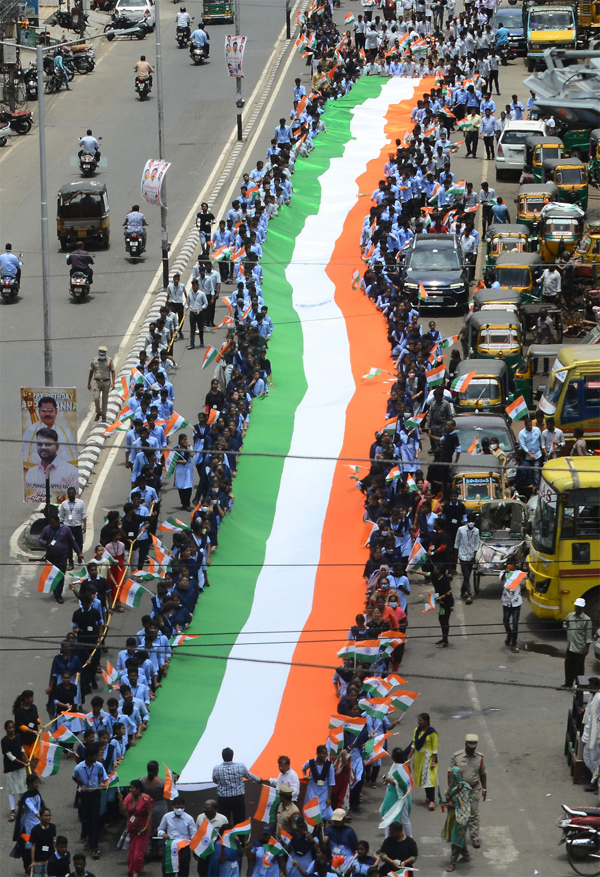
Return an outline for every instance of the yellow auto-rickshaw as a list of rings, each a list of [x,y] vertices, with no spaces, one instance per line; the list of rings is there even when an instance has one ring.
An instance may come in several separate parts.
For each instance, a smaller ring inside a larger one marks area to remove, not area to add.
[[[521,300],[520,293],[516,290],[508,288],[481,288],[476,291],[473,297],[473,312],[496,310],[509,310],[519,314],[520,312]]]
[[[583,234],[584,212],[580,207],[574,204],[567,204],[553,203],[545,206],[541,214],[539,232],[539,252],[544,262],[555,262],[565,252],[573,253],[577,247]]]
[[[88,180],[80,180],[62,186],[57,195],[57,234],[63,250],[70,244],[80,241],[97,241],[107,249],[109,245],[109,209],[107,191],[105,183]]]
[[[600,210],[590,211],[586,217],[587,229],[580,242],[573,254],[573,259],[575,266],[575,276],[578,281],[596,287],[600,274]]]
[[[533,300],[537,300],[536,285],[544,267],[541,256],[537,253],[507,253],[498,258],[495,269],[495,280],[499,283],[501,288],[511,288],[516,290],[520,293],[522,303],[525,304]]]
[[[558,201],[565,203],[575,203],[585,211],[588,203],[588,183],[586,165],[576,157],[563,157],[558,159],[544,159],[542,167],[542,183],[553,182],[558,190]]]
[[[528,252],[530,248],[529,241],[530,234],[527,228],[522,224],[504,223],[506,224],[491,224],[486,231],[486,253],[485,270],[493,268],[499,255],[505,252]]]
[[[471,380],[463,391],[454,391],[454,404],[457,413],[467,413],[483,411],[487,413],[499,413],[504,415],[506,404],[510,401],[512,384],[507,365],[504,361],[499,359],[470,358],[460,362],[455,372],[455,377],[461,377],[472,372],[478,373]]]
[[[590,149],[588,169],[588,177],[590,182],[600,184],[600,128],[596,128],[590,132]]]
[[[520,318],[514,311],[504,310],[490,310],[473,312],[468,322],[469,332],[469,349],[473,358],[481,358],[500,359],[510,368],[516,367],[521,357],[523,338],[522,327]]]
[[[457,462],[450,467],[450,473],[451,489],[457,491],[459,500],[463,502],[468,511],[479,512],[483,503],[493,500],[500,500],[503,496],[503,473],[501,463],[495,455],[461,453]]]
[[[543,208],[549,202],[559,200],[558,189],[552,181],[548,183],[524,184],[520,187],[515,203],[516,207],[516,222],[526,226],[532,234],[536,233],[540,215]]]
[[[527,138],[525,145],[526,156],[525,165],[531,167],[535,181],[539,183],[542,179],[542,167],[543,161],[547,158],[560,158],[566,155],[566,150],[562,140],[558,137],[545,137],[541,135],[534,135]]]

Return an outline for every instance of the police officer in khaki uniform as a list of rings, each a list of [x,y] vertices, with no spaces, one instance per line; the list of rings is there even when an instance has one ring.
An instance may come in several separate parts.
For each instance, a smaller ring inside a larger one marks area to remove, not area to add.
[[[480,825],[479,816],[479,808],[480,796],[485,802],[487,794],[487,780],[483,754],[477,750],[478,734],[467,734],[465,738],[465,749],[454,753],[450,762],[450,769],[448,773],[448,784],[450,784],[450,772],[453,767],[458,766],[461,772],[462,779],[470,785],[472,790],[471,801],[471,813],[469,825],[470,834],[473,847],[480,848],[479,829]]]
[[[109,392],[115,388],[115,373],[112,359],[107,358],[107,348],[104,346],[98,346],[98,355],[92,360],[88,379],[88,390],[92,390],[96,411],[95,421],[101,421],[106,422],[107,418],[107,409]]]

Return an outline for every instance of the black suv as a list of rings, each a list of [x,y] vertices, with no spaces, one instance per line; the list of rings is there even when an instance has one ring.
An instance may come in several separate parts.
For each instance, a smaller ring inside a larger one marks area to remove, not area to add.
[[[455,234],[416,234],[405,252],[404,263],[405,272],[402,281],[402,292],[409,297],[414,303],[418,302],[421,310],[438,307],[467,311],[469,295],[468,273]],[[419,290],[421,283],[427,295],[425,299],[419,299]]]

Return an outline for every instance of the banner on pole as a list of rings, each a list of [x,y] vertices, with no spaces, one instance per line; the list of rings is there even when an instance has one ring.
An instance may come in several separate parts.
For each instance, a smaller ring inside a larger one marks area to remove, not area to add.
[[[162,195],[162,189],[166,174],[172,163],[160,159],[156,160],[151,159],[147,161],[143,172],[141,184],[141,192],[143,199],[149,203],[162,207],[167,207]]]
[[[71,487],[78,488],[77,405],[76,388],[38,388],[26,387],[21,389],[22,458],[24,485],[24,501],[36,503],[44,502],[46,497],[46,482],[49,477],[51,502],[55,504],[67,498],[67,489]]]
[[[243,58],[247,37],[238,35],[232,36],[230,35],[225,37],[225,58],[229,75],[230,77],[239,78],[244,78],[243,69]]]

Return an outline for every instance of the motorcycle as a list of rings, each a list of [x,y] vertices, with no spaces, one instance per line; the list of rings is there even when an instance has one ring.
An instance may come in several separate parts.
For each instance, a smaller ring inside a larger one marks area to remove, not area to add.
[[[44,90],[46,94],[51,94],[60,92],[64,85],[64,78],[53,71],[48,77],[45,83]]]
[[[37,68],[32,62],[30,64],[27,68],[18,70],[16,75],[18,79],[22,84],[25,91],[26,101],[33,101],[38,99]]]
[[[146,100],[151,91],[151,87],[149,77],[142,77],[138,76],[135,80],[135,89],[139,97],[140,101]]]
[[[23,135],[27,134],[30,130],[32,126],[32,113],[24,110],[16,111],[12,112],[8,110],[0,110],[0,122],[8,123],[13,131],[18,134]]]
[[[91,0],[90,6],[92,10],[100,9],[102,11],[107,12],[116,6],[116,0]]]
[[[81,28],[80,10],[76,8],[72,11],[64,11],[59,8],[48,21],[48,25],[53,26],[57,25],[65,29],[79,32]],[[84,30],[87,27],[88,15],[83,12]]]
[[[17,297],[20,287],[20,285],[15,275],[5,274],[0,277],[0,293],[2,296],[3,300],[7,302]],[[22,252],[19,256],[19,260],[22,261]]]
[[[104,31],[109,41],[113,40],[117,36],[133,39],[134,37],[140,40],[145,38],[146,34],[151,30],[140,20],[130,19],[128,16],[114,13],[112,17],[112,23],[105,26]]]
[[[95,64],[95,55],[93,46],[87,45],[75,46],[69,48],[63,47],[63,53],[65,65],[75,73],[85,75],[94,70]]]
[[[509,60],[514,60],[517,56],[516,49],[508,44],[504,44],[498,48],[498,52],[502,66],[508,66]]]
[[[131,256],[138,259],[145,251],[142,235],[134,231],[125,233],[125,242],[126,252]]]
[[[90,290],[90,282],[88,276],[82,272],[76,271],[70,274],[69,289],[70,294],[75,301],[80,301],[88,297]]]
[[[197,66],[203,63],[208,56],[208,52],[206,51],[206,47],[202,47],[192,43],[190,46],[190,56],[195,65]]]
[[[566,805],[562,804],[565,815],[558,820],[557,824],[564,833],[558,845],[565,843],[568,862],[576,873],[585,877],[597,877],[600,873],[600,807],[591,807],[571,808]]]
[[[185,48],[189,41],[191,33],[190,26],[176,26],[176,41],[180,49]]]

